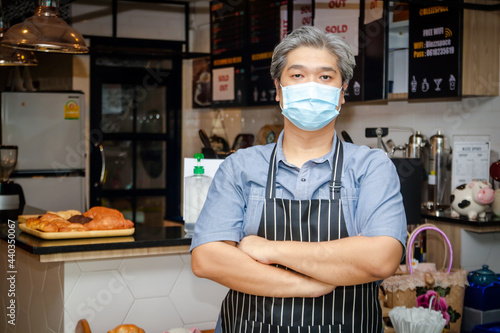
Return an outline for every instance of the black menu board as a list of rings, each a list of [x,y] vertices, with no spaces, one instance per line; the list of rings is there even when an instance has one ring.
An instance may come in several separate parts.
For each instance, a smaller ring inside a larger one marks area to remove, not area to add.
[[[282,36],[286,35],[289,26],[294,27],[312,23],[312,15],[314,7],[314,0],[296,0],[292,2],[285,0],[215,0],[210,2],[210,8],[211,20],[210,25],[212,81],[212,107],[254,106],[267,105],[277,105],[275,100],[276,89],[270,75],[270,66],[274,48],[280,41]],[[295,20],[303,24],[294,24]]]
[[[276,90],[270,75],[270,65],[274,47],[280,42],[280,26],[281,18],[280,13],[282,1],[258,0],[252,0],[248,2],[249,8],[249,41],[251,54],[249,70],[249,76],[248,105],[263,105],[276,104],[275,100]]]
[[[452,7],[440,6],[425,6],[410,2],[409,17],[409,66],[408,99],[414,99],[448,97],[456,97],[461,95],[461,76],[462,32],[463,10],[456,6]]]
[[[248,38],[247,31],[247,6],[246,1],[220,0],[220,1],[210,1],[210,8],[211,22],[210,31],[212,66],[212,107],[221,107],[242,106],[246,105],[246,72],[245,63],[247,63]]]
[[[218,1],[212,1],[210,5],[211,23],[211,54],[216,57],[219,55],[237,54],[241,55],[246,47],[246,26],[245,22],[246,18],[246,8],[245,1],[239,1],[222,0]]]

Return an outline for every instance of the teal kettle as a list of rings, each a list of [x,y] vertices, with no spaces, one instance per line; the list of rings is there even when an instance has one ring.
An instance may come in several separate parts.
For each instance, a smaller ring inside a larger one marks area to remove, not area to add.
[[[478,285],[487,286],[496,281],[498,281],[498,275],[494,273],[494,272],[490,270],[488,265],[482,265],[482,269],[481,269],[474,271],[469,272],[468,277],[468,281]]]

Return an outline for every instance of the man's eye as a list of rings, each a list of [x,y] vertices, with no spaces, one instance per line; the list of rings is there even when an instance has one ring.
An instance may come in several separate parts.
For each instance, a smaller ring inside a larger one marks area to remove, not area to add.
[[[292,77],[297,78],[299,78],[303,76],[300,74],[293,74]]]
[[[331,76],[327,75],[323,75],[322,74],[321,79],[326,80],[332,79],[331,78]]]

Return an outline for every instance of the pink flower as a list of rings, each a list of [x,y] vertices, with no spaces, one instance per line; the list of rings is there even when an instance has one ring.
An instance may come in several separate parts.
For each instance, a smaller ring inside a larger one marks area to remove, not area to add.
[[[438,296],[437,292],[433,290],[428,290],[425,294],[418,296],[416,300],[417,307],[429,308],[429,303],[433,295],[435,297],[432,301],[432,309],[438,311],[442,313],[443,317],[446,321],[446,326],[450,320],[450,316],[447,311],[448,306],[445,298]]]

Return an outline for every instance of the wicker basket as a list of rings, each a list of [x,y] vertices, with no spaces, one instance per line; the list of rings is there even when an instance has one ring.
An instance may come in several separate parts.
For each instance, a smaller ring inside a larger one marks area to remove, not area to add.
[[[453,252],[448,238],[440,229],[431,224],[423,224],[416,228],[409,237],[407,246],[406,259],[406,272],[400,272],[384,280],[381,285],[385,294],[385,305],[390,308],[398,306],[404,306],[408,308],[422,306],[425,301],[427,296],[434,293],[438,299],[441,298],[440,305],[442,309],[443,316],[450,321],[445,330],[446,332],[460,332],[463,310],[463,302],[467,280],[467,272],[463,270],[452,270]],[[417,235],[424,230],[431,230],[436,231],[442,235],[445,243],[445,248],[449,258],[448,268],[445,271],[445,261],[442,270],[428,271],[422,271],[414,270],[411,264],[411,259],[413,256],[413,246]]]

